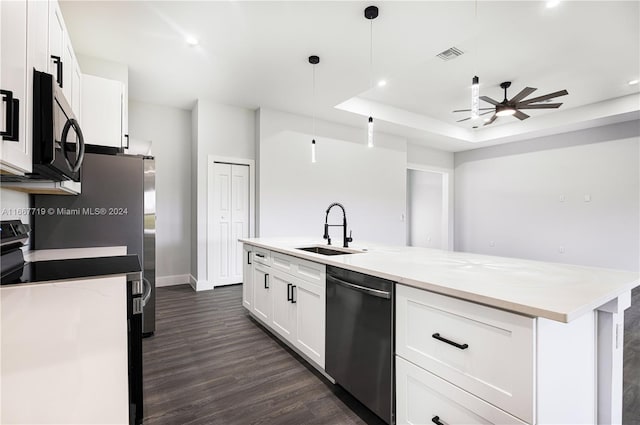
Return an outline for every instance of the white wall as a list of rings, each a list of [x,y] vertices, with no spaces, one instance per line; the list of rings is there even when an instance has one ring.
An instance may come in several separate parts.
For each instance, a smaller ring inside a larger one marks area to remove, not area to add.
[[[207,208],[208,184],[208,159],[211,155],[255,160],[255,112],[248,109],[218,104],[207,100],[199,99],[192,113],[196,115],[191,124],[197,129],[191,142],[195,144],[195,160],[192,164],[192,170],[196,183],[196,197],[194,205],[196,209],[196,221],[195,238],[192,242],[191,254],[196,257],[195,271],[192,263],[192,273],[197,290],[212,289],[214,285],[207,279]]]
[[[173,284],[189,283],[190,269],[191,227],[191,111],[133,101],[129,105],[129,128],[132,139],[148,140],[152,141],[152,153],[155,158],[156,172],[156,280],[158,286]]]
[[[443,244],[443,233],[447,230],[443,229],[443,174],[434,172],[415,170],[407,170],[407,197],[408,245],[440,249],[447,249]]]
[[[640,150],[640,128],[638,120],[622,123],[456,154],[455,191],[456,250],[530,259],[639,271],[640,247]]]
[[[406,170],[406,141],[402,138],[376,134],[376,148],[366,148],[366,128],[359,129],[321,121],[316,122],[317,163],[311,163],[311,134],[312,123],[310,118],[262,108],[260,112],[259,168],[259,228],[261,237],[286,236],[302,236],[322,240],[326,207],[333,202],[341,202],[346,208],[349,228],[353,233],[354,243],[366,241],[404,245],[406,237],[405,223],[402,219],[406,206],[405,186]],[[334,245],[342,245],[342,228],[332,228],[331,233]],[[330,223],[342,224],[342,216],[337,209],[331,212]]]
[[[409,142],[407,145],[407,162],[411,164],[418,164],[435,168],[450,170],[453,170],[454,166],[454,153],[435,149]]]

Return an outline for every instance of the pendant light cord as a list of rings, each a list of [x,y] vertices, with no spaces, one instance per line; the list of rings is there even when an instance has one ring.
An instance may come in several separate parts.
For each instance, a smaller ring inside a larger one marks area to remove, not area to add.
[[[316,132],[316,92],[315,67],[315,63],[312,68],[313,68],[312,79],[313,80],[312,87],[313,87],[312,92],[312,111],[313,115],[312,122],[313,133],[313,137],[315,140]]]
[[[370,90],[373,86],[373,29],[372,31],[373,23],[373,19],[371,19],[370,22]]]

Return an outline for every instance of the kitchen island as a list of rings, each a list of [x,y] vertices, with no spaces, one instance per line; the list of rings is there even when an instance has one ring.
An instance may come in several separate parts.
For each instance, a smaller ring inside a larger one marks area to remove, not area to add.
[[[1,388],[0,423],[53,423],[78,424],[101,423],[129,423],[129,388],[127,276],[139,276],[141,270],[137,256],[126,256],[126,247],[106,247],[101,248],[66,249],[27,252],[24,257],[29,261],[23,267],[23,271],[10,279],[5,277],[0,288],[1,318],[1,363],[0,374]]]
[[[246,252],[259,251],[264,258],[292,258],[304,262],[295,270],[312,269],[312,265],[328,265],[396,281],[396,415],[398,423],[438,420],[447,423],[481,422],[502,423],[620,423],[622,404],[622,334],[625,309],[630,306],[630,290],[640,284],[638,273],[410,247],[356,246],[351,253],[329,256],[297,249],[317,245],[312,241],[300,239],[255,238],[243,240]],[[262,261],[262,273],[268,273],[264,266],[278,268],[278,264]],[[274,301],[271,311],[273,318],[278,316]],[[264,316],[259,319],[268,323],[269,318]],[[250,279],[245,279],[245,285],[250,287]],[[253,288],[243,288],[247,292],[254,292]]]

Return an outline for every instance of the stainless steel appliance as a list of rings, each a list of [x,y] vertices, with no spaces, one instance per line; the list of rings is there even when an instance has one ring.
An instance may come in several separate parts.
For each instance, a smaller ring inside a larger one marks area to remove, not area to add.
[[[33,216],[33,235],[32,242],[34,249],[75,248],[98,246],[127,246],[128,254],[137,254],[143,269],[144,297],[143,334],[150,337],[155,330],[155,160],[151,157],[118,154],[114,149],[111,154],[95,153],[88,145],[84,160],[85,166],[82,176],[82,192],[79,196],[34,195],[34,207],[46,213]]]
[[[394,424],[394,369],[393,364],[395,348],[394,343],[394,283],[387,280],[327,265],[326,292],[326,372],[340,385],[387,423]]]
[[[58,181],[72,180],[78,182],[81,178],[81,171],[85,149],[84,140],[81,128],[74,114],[61,89],[54,80],[52,75],[34,70],[33,79],[33,121],[32,148],[33,168],[32,172],[24,176],[2,175],[2,181],[19,181],[31,179]]]

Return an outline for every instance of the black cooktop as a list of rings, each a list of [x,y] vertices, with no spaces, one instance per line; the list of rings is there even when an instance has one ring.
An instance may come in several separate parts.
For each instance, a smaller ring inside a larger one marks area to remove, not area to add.
[[[1,285],[43,282],[59,280],[66,280],[101,276],[141,272],[141,268],[137,255],[125,255],[117,256],[70,259],[29,262],[18,268],[2,276],[0,280]]]

